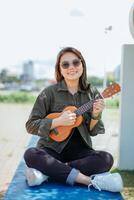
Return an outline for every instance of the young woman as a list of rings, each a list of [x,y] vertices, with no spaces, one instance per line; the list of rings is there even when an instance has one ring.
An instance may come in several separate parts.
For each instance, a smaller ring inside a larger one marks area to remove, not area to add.
[[[37,147],[30,148],[25,152],[24,157],[26,163],[28,167],[27,174],[27,180],[29,185],[35,185],[41,183],[49,177],[57,181],[73,185],[77,183],[89,186],[91,185],[100,190],[107,190],[115,192],[122,190],[122,179],[118,173],[111,174],[109,171],[113,164],[113,158],[111,154],[107,152],[95,150],[92,148],[91,136],[95,136],[98,134],[103,134],[105,131],[103,123],[101,119],[101,115],[104,108],[104,102],[100,94],[95,87],[87,83],[86,64],[82,54],[77,49],[70,47],[66,47],[61,50],[58,55],[55,67],[55,74],[57,83],[44,89],[37,98],[32,110],[31,114],[26,124],[27,131],[32,134],[40,136]],[[77,118],[76,113],[69,110],[63,110],[68,106],[74,106],[78,108],[93,99],[94,101],[92,108],[83,114],[83,120],[79,126],[72,129],[71,133],[65,140],[58,142],[52,139],[50,136],[51,131],[59,127],[69,127],[75,124]],[[56,112],[61,112],[61,115],[51,120],[47,115]]]

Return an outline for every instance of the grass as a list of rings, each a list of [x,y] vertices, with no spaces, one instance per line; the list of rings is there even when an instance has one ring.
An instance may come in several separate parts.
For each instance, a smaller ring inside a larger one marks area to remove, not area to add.
[[[20,92],[11,92],[13,93],[5,94],[0,94],[0,102],[3,103],[34,103],[35,99],[36,99],[35,95],[31,94],[32,93]]]
[[[124,185],[124,189],[122,193],[123,196],[125,200],[134,200],[134,170],[130,171],[125,170],[113,169],[112,172],[116,172],[120,173],[120,174],[122,177]]]

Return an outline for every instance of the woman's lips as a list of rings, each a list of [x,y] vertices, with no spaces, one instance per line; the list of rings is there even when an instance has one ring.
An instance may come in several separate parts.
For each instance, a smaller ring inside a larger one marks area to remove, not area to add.
[[[73,70],[72,72],[68,72],[68,74],[73,75],[77,73],[77,71],[74,72]]]

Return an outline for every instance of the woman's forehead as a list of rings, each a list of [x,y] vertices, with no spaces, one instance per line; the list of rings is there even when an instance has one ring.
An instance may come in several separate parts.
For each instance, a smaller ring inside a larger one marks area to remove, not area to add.
[[[62,61],[63,60],[72,59],[77,58],[79,57],[75,54],[71,52],[67,52],[62,55],[60,60]]]

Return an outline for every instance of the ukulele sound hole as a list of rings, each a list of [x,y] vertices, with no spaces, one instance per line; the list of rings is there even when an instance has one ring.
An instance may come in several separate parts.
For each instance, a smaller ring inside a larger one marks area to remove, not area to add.
[[[58,135],[58,130],[55,128],[52,130],[55,135]]]

